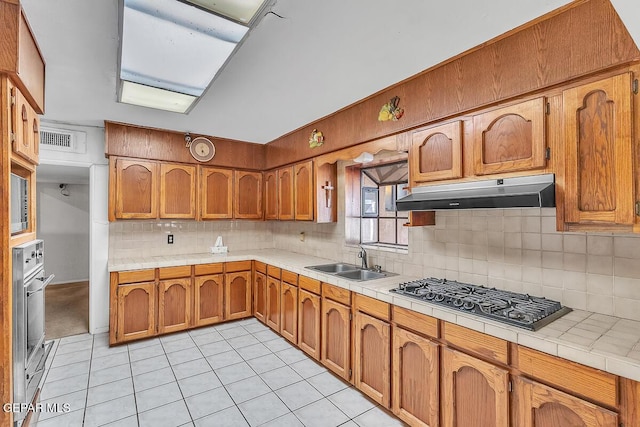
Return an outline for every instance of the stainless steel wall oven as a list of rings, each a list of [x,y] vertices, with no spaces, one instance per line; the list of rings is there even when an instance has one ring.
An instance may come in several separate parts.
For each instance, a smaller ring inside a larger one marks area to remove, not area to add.
[[[44,249],[42,240],[35,240],[13,248],[12,266],[13,298],[13,403],[31,403],[33,399],[45,369],[45,363],[51,346],[45,346],[45,320],[44,289],[54,278],[53,274],[45,278],[44,267]],[[20,422],[26,417],[26,412],[14,413],[14,422]]]

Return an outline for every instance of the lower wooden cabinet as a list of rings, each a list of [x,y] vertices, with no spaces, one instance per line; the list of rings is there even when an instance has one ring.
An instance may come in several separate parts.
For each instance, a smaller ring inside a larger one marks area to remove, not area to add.
[[[203,326],[218,323],[224,320],[224,274],[216,274],[197,277],[195,278],[194,287],[194,315],[193,326]]]
[[[390,369],[391,365],[390,346],[390,324],[361,312],[356,312],[354,333],[355,355],[354,366],[356,387],[385,408],[390,408]]]
[[[317,360],[320,360],[320,332],[321,334],[320,325],[321,316],[320,303],[320,296],[314,294],[310,292],[300,289],[298,299],[298,345],[300,349]]]
[[[266,306],[266,324],[277,332],[280,332],[280,301],[281,297],[280,284],[280,280],[274,277],[268,276],[267,279]]]
[[[509,427],[509,399],[508,390],[509,376],[508,371],[476,358],[447,347],[442,347],[442,394],[441,398],[442,418],[442,426],[447,427],[472,426],[477,427]]]
[[[148,337],[155,335],[156,329],[155,314],[156,292],[156,282],[144,282],[146,283],[126,284],[117,285],[116,295],[117,301],[117,324],[116,341],[123,342]]]
[[[225,273],[225,320],[230,320],[248,317],[252,315],[251,280],[251,271],[240,271],[242,272]]]
[[[434,427],[439,426],[439,355],[438,344],[426,338],[398,327],[394,327],[392,343],[393,353],[393,382],[392,402],[394,414],[411,426]]]
[[[517,377],[514,380],[514,419],[512,425],[520,427],[615,427],[620,426],[617,414],[604,408],[531,380]]]
[[[321,347],[321,362],[329,369],[346,380],[350,380],[351,374],[351,362],[350,358],[351,338],[351,320],[350,322],[351,311],[350,307],[325,298],[322,298],[322,313],[321,332],[322,336]]]
[[[173,332],[185,329],[190,326],[191,312],[191,278],[184,278],[180,279],[171,279],[158,282],[158,331],[160,334]]]
[[[298,288],[286,282],[281,282],[281,316],[280,321],[281,335],[286,339],[294,344],[297,344],[298,320],[297,312],[298,308]]]
[[[260,272],[256,272],[255,275],[253,295],[254,295],[253,307],[254,315],[260,322],[266,323],[266,294],[267,278],[265,274]]]

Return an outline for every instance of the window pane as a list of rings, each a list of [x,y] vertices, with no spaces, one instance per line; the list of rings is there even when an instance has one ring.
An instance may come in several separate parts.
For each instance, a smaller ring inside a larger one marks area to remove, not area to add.
[[[397,230],[398,242],[396,242],[400,245],[408,245],[408,231],[409,227],[406,227],[402,225],[407,222],[406,219],[402,218],[404,219],[398,219],[397,222]]]
[[[379,242],[382,243],[392,244],[396,244],[396,218],[379,218]]]
[[[376,218],[362,218],[361,223],[361,243],[378,243],[378,227],[377,223],[378,219]]]
[[[362,217],[374,217],[378,216],[378,188],[362,188]]]
[[[389,209],[393,204],[392,197],[393,199],[393,194],[392,186],[384,186],[379,188],[380,194],[379,200],[380,202],[380,217],[396,217],[395,210]]]

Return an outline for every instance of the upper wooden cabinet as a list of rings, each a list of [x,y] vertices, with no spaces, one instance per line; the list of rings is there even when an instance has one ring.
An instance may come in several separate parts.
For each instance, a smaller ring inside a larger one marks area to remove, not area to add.
[[[196,166],[165,163],[160,163],[160,196],[159,205],[160,209],[159,214],[160,218],[175,218],[196,219]]]
[[[543,168],[545,164],[545,107],[546,103],[545,98],[541,97],[510,106],[493,110],[473,116],[473,144],[474,174],[481,175],[537,169]]]
[[[150,219],[158,217],[158,197],[157,182],[158,166],[156,162],[133,159],[117,158],[111,167],[112,178],[110,182],[111,200],[115,204],[114,215],[116,219]]]
[[[307,162],[296,164],[294,167],[294,180],[295,220],[312,221],[314,214],[314,200],[315,194],[313,184],[314,179],[313,172],[313,161],[307,161]]]
[[[287,168],[282,168],[277,171],[278,183],[278,220],[294,220],[294,172],[293,167],[285,167]]]
[[[414,132],[409,152],[409,168],[411,184],[424,182],[458,178],[462,177],[462,124],[460,120],[445,124]]]
[[[589,224],[605,226],[610,225],[632,225],[635,219],[634,208],[633,140],[631,99],[632,95],[631,83],[632,75],[628,72],[613,77],[565,90],[563,95],[565,160],[565,185],[564,198],[565,222],[571,224]]]
[[[229,219],[233,218],[233,170],[205,167],[200,167],[200,219]]]
[[[19,89],[9,82],[9,88],[11,99],[11,105],[10,124],[13,137],[12,148],[14,153],[18,155],[32,164],[39,164],[39,142],[40,138],[39,133],[40,120],[37,114]]]
[[[235,219],[263,219],[262,204],[262,174],[259,172],[235,171],[234,215]]]
[[[263,174],[264,192],[264,198],[265,220],[278,220],[278,176],[277,171],[268,171]]]

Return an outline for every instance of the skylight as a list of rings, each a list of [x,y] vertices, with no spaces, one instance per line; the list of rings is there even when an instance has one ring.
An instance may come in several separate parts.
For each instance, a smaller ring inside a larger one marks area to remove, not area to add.
[[[194,1],[199,7],[176,0],[124,0],[120,70],[120,102],[182,113],[186,113],[206,89],[251,28],[237,22],[251,19],[263,4],[263,0],[224,1],[220,2]],[[233,21],[210,11],[206,3],[224,6],[217,12],[232,17]]]

